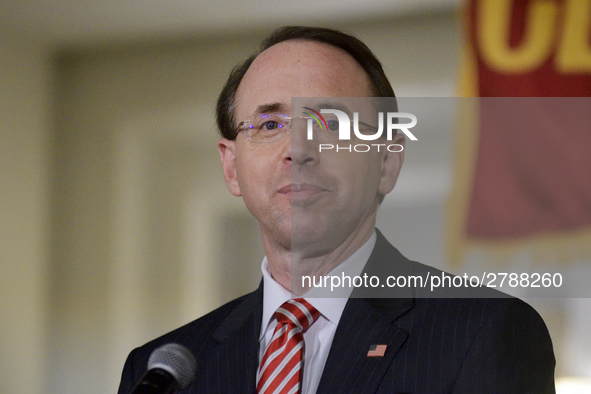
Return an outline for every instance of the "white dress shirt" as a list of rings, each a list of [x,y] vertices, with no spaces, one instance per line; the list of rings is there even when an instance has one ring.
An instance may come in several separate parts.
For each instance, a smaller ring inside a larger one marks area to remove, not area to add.
[[[310,298],[305,296],[303,297],[321,313],[320,317],[304,334],[305,345],[302,389],[301,394],[312,394],[316,392],[320,381],[336,329],[348,299],[341,291],[338,298]],[[259,340],[259,364],[271,339],[277,323],[274,313],[283,303],[292,298],[292,294],[273,279],[269,270],[266,256],[262,263],[262,269],[264,285],[262,322]],[[361,273],[374,247],[377,238],[374,232],[368,241],[363,245],[346,260],[327,275],[339,275],[343,272],[352,277]],[[314,293],[314,288],[306,294]],[[350,295],[350,288],[346,295]]]

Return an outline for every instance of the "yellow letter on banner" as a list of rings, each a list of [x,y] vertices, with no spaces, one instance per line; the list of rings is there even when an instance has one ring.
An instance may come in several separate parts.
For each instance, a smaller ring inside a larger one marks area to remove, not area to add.
[[[557,12],[556,6],[552,0],[542,0],[532,1],[525,23],[525,33],[523,42],[516,48],[509,48],[509,38],[512,4],[512,0],[481,0],[477,15],[479,28],[477,36],[484,59],[489,66],[497,71],[507,73],[526,72],[540,66],[549,57],[554,41],[555,23]]]
[[[558,50],[556,60],[556,65],[559,71],[566,73],[587,72],[591,72],[591,48],[589,44],[588,38],[591,33],[591,0],[567,0],[565,11],[564,29]]]

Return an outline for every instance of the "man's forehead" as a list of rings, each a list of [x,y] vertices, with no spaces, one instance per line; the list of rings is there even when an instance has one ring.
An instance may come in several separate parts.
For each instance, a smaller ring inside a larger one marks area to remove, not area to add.
[[[262,52],[252,63],[239,85],[236,96],[236,116],[241,117],[258,112],[257,107],[279,103],[284,106],[281,110],[288,111],[292,97],[365,96],[371,96],[371,89],[369,79],[361,66],[346,51],[328,44],[301,40],[288,40],[275,45]]]
[[[299,54],[303,51],[318,57],[329,56],[333,56],[335,52],[337,53],[341,53],[346,56],[350,56],[346,51],[333,45],[326,43],[305,39],[293,39],[280,42],[266,49],[259,54],[255,60],[256,63],[257,59],[265,60],[269,57]]]
[[[310,97],[306,98],[300,97],[293,97],[290,103],[286,104],[278,102],[265,103],[258,105],[252,115],[257,116],[273,113],[285,116],[294,116],[309,115],[308,111],[313,110],[320,111],[328,109],[333,109],[341,111],[351,117],[356,113],[362,113],[367,115],[369,113],[375,113],[376,107],[373,98],[346,97]]]

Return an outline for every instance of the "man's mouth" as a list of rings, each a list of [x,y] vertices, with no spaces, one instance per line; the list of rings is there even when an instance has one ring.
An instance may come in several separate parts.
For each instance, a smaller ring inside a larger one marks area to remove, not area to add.
[[[288,196],[292,199],[303,199],[311,197],[319,193],[326,191],[324,188],[309,184],[304,183],[300,184],[290,184],[283,187],[279,189],[279,193],[284,194]]]

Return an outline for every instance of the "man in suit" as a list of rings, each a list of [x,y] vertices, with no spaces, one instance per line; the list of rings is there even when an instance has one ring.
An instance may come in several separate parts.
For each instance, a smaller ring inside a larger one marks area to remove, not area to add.
[[[189,393],[254,393],[276,384],[270,381],[280,375],[277,392],[326,393],[547,393],[554,392],[554,357],[547,329],[538,314],[524,302],[490,293],[468,298],[443,291],[432,297],[414,289],[383,293],[367,287],[356,289],[350,297],[310,298],[294,278],[303,274],[321,276],[338,272],[374,274],[385,280],[386,275],[439,274],[437,270],[406,259],[374,228],[379,203],[394,187],[404,158],[403,151],[380,150],[367,155],[348,152],[323,152],[295,126],[300,114],[292,105],[292,97],[395,97],[378,60],[360,40],[332,29],[290,27],[277,30],[263,43],[261,51],[233,70],[219,98],[217,110],[218,125],[223,136],[218,144],[226,183],[231,193],[242,197],[248,209],[259,222],[266,255],[262,265],[263,279],[256,291],[227,304],[201,318],[132,351],[125,365],[119,393],[128,393],[145,371],[147,359],[154,349],[169,342],[181,343],[193,352],[199,365],[195,382],[183,391]],[[284,309],[294,293],[309,322],[293,331],[298,343],[283,346],[301,358],[290,368],[291,359],[274,366],[272,358],[283,359],[284,352],[271,353],[274,343],[283,337],[281,315],[275,312]],[[394,134],[391,143],[404,146],[404,136]]]

